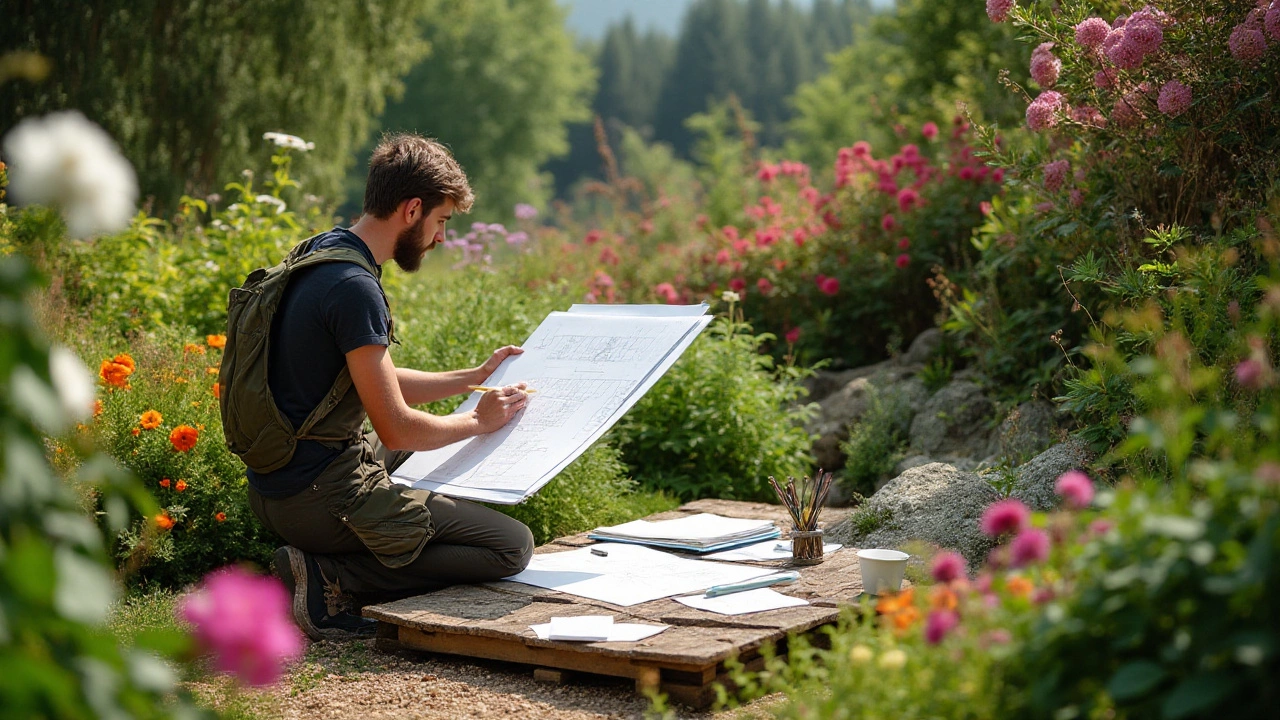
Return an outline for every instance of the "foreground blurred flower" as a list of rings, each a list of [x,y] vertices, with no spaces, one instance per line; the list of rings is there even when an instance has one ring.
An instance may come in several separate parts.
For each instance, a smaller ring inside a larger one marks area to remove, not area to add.
[[[1055,492],[1062,497],[1070,507],[1078,509],[1088,507],[1094,497],[1094,488],[1092,482],[1086,474],[1078,470],[1071,470],[1059,477],[1055,485]]]
[[[206,335],[206,345],[215,349],[224,349],[226,344],[226,336],[221,334],[211,335]]]
[[[666,304],[673,304],[677,302],[679,296],[673,285],[668,282],[664,282],[657,285],[654,289],[655,294],[662,298]]]
[[[208,574],[197,589],[180,600],[177,612],[179,617],[193,626],[195,639],[205,651],[213,655],[215,669],[231,673],[247,684],[257,686],[272,684],[278,680],[286,664],[301,657],[304,647],[302,635],[290,619],[290,598],[283,585],[276,578],[259,576],[238,567],[233,566]]]
[[[931,574],[935,581],[942,583],[949,583],[965,576],[965,563],[963,558],[957,553],[950,551],[940,553],[934,558],[931,568]]]
[[[787,331],[784,337],[787,343],[794,345],[799,339],[801,335],[801,329],[798,327],[794,327]]]
[[[537,217],[538,211],[536,207],[526,203],[517,203],[514,208],[514,214],[517,219],[524,220],[531,220]]]
[[[162,530],[169,530],[173,528],[175,523],[167,513],[163,512],[154,516],[154,520],[157,527]]]
[[[907,661],[907,656],[903,650],[896,648],[881,655],[879,662],[879,666],[886,669],[891,669],[895,670],[904,667]]]
[[[731,291],[724,291],[721,296],[722,301],[728,303],[732,303],[740,301],[740,296],[737,292]]]
[[[1010,498],[993,503],[984,512],[981,519],[981,528],[984,533],[990,536],[997,537],[1005,534],[1018,532],[1024,528],[1029,518],[1029,509],[1019,500]]]
[[[134,212],[138,191],[134,170],[105,131],[74,110],[22,120],[4,139],[3,153],[9,164],[10,192],[17,203],[57,205],[66,221],[69,235],[80,238],[126,228]]]
[[[280,132],[267,132],[263,134],[263,139],[270,141],[278,147],[282,147],[306,152],[315,149],[315,142],[308,142],[297,136],[292,135]]]
[[[198,438],[198,431],[193,427],[184,424],[176,427],[170,433],[169,439],[174,449],[180,452],[185,452],[190,450],[196,445]]]
[[[1026,528],[1019,533],[1010,544],[1010,555],[1013,566],[1020,567],[1030,564],[1043,561],[1048,558],[1050,546],[1050,539],[1046,531],[1036,528]]]
[[[938,644],[944,639],[946,635],[959,625],[960,619],[958,614],[951,610],[934,610],[928,616],[925,627],[925,639],[930,644]]]
[[[91,373],[80,358],[73,352],[64,346],[57,345],[51,349],[49,359],[51,379],[63,410],[72,422],[84,420],[100,412],[96,394],[96,387]]]

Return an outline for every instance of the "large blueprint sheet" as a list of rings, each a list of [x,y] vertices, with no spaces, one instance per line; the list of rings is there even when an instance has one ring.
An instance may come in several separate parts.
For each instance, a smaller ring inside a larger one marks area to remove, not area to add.
[[[498,386],[523,381],[536,390],[521,413],[501,430],[431,451],[414,453],[391,477],[395,481],[450,496],[503,504],[515,504],[536,492],[596,441],[663,375],[713,318],[705,315],[659,316],[646,315],[594,314],[575,308],[575,312],[550,314],[523,345],[524,354],[508,358],[484,384]],[[459,407],[457,412],[472,411],[481,396],[477,392]]]

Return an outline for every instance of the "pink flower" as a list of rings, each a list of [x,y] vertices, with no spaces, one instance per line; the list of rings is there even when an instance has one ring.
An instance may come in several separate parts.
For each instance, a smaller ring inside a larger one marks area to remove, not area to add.
[[[990,215],[993,210],[993,205],[988,201],[981,201],[979,204],[979,209],[982,215],[986,216]]]
[[[757,280],[757,286],[761,293],[768,294],[772,290],[774,286],[767,278],[762,277]]]
[[[839,293],[840,286],[838,279],[831,277],[825,277],[819,283],[819,289],[824,295],[833,296]]]
[[[1057,192],[1063,185],[1070,171],[1070,163],[1066,160],[1058,160],[1046,164],[1043,168],[1044,180],[1044,187],[1050,192]]]
[[[678,293],[670,282],[664,282],[657,285],[654,289],[655,294],[664,299],[666,304],[674,304],[679,298]]]
[[[891,214],[885,214],[882,218],[881,225],[884,230],[891,231],[896,227],[897,223],[895,217]]]
[[[300,657],[304,648],[302,635],[290,618],[291,600],[283,585],[275,578],[256,575],[237,566],[230,566],[206,575],[200,586],[179,601],[177,612],[181,619],[191,624],[196,641],[206,651],[214,655],[214,667],[219,671],[232,673],[249,685],[259,686],[274,683],[280,676],[285,664]]]
[[[1237,60],[1246,64],[1251,64],[1262,58],[1266,50],[1266,41],[1262,31],[1247,24],[1241,24],[1234,29],[1229,37],[1229,48],[1232,56]]]
[[[1063,97],[1058,93],[1051,90],[1045,90],[1027,107],[1026,116],[1028,127],[1035,131],[1043,131],[1057,124],[1056,112],[1063,106]]]
[[[1106,57],[1118,68],[1129,70],[1139,68],[1144,58],[1145,54],[1138,42],[1133,39],[1129,32],[1128,26],[1112,31],[1112,36],[1119,35],[1118,40],[1109,44],[1105,51]]]
[[[598,230],[593,230],[588,232],[584,239],[584,243],[588,245],[593,245],[601,240],[603,236],[602,232]]]
[[[897,200],[900,210],[905,213],[911,210],[918,205],[920,199],[917,191],[911,188],[904,188],[897,193]]]
[[[1172,80],[1165,84],[1160,91],[1157,102],[1157,106],[1160,111],[1172,117],[1176,117],[1184,112],[1190,107],[1192,100],[1192,94],[1190,88],[1178,80]]]
[[[1265,13],[1264,28],[1267,34],[1274,40],[1280,40],[1280,2],[1273,1]]]
[[[1112,28],[1104,19],[1098,17],[1090,17],[1075,26],[1075,39],[1078,44],[1086,48],[1093,49],[1101,45]]]
[[[1121,128],[1131,128],[1138,124],[1143,117],[1137,107],[1140,97],[1135,92],[1131,92],[1116,100],[1111,117],[1111,122]]]
[[[932,563],[931,572],[933,579],[940,583],[950,583],[965,576],[965,563],[963,557],[956,552],[947,551],[937,554]]]
[[[924,123],[922,127],[921,133],[926,140],[933,140],[939,134],[939,127],[932,121]]]
[[[721,249],[716,253],[715,262],[719,265],[724,265],[729,263],[731,259],[731,255],[729,249]]]
[[[809,236],[808,231],[803,227],[801,228],[797,228],[793,231],[792,236],[793,241],[796,247],[803,247]]]
[[[793,345],[798,341],[801,335],[801,330],[799,327],[795,327],[786,332],[784,337],[786,342]]]
[[[895,260],[895,264],[898,269],[904,269],[909,266],[911,259],[909,254],[903,253],[898,256]]]
[[[1032,53],[1030,64],[1030,73],[1033,80],[1043,88],[1050,88],[1057,82],[1061,69],[1062,63],[1052,52],[1055,43],[1046,42],[1039,45]]]
[[[966,165],[959,169],[958,176],[962,181],[968,181],[972,180],[976,177],[974,169],[972,166]]]
[[[1020,500],[1010,498],[995,502],[985,510],[980,522],[981,528],[985,534],[995,537],[1022,530],[1028,521],[1030,511]]]
[[[1113,74],[1104,69],[1096,72],[1094,76],[1094,83],[1096,88],[1105,90],[1114,87],[1115,83],[1115,79]]]
[[[780,169],[777,165],[767,164],[763,164],[760,168],[757,174],[758,179],[766,183],[772,181],[779,173]]]
[[[924,631],[926,640],[929,644],[938,644],[953,630],[958,626],[960,619],[958,614],[950,610],[932,610],[927,618]]]
[[[1104,518],[1099,518],[1092,521],[1088,527],[1088,531],[1094,535],[1103,535],[1110,531],[1114,526],[1113,522]]]
[[[1086,474],[1078,470],[1071,470],[1060,476],[1055,484],[1055,492],[1063,498],[1069,507],[1080,509],[1090,506],[1094,495],[1094,487],[1092,482]]]
[[[991,177],[993,183],[1000,184],[1003,182],[1004,176],[1004,168],[998,168],[992,172]]]
[[[743,278],[737,277],[739,278],[732,278],[729,282],[729,286],[731,290],[741,293],[746,287],[746,282]]]
[[[1081,124],[1104,128],[1107,123],[1105,116],[1095,108],[1090,106],[1080,106],[1071,108],[1071,119]]]
[[[898,240],[897,244],[897,248],[901,250],[907,250],[910,246],[910,239],[907,237],[903,237]]]
[[[1015,567],[1021,567],[1033,563],[1042,561],[1048,558],[1050,547],[1050,539],[1046,531],[1036,528],[1027,528],[1018,533],[1010,544],[1011,564]]]
[[[1016,5],[1015,0],[987,0],[986,5],[986,11],[990,19],[994,22],[1003,22],[1007,17],[1009,12]]]
[[[1145,16],[1141,17],[1135,16],[1125,25],[1126,41],[1131,43],[1144,55],[1156,52],[1163,41],[1163,31],[1160,24],[1155,20]]]
[[[1047,213],[1055,209],[1055,204],[1050,201],[1046,201],[1037,204],[1032,208],[1037,212],[1042,214]]]
[[[988,632],[985,639],[988,643],[1001,645],[1010,643],[1012,640],[1012,634],[1007,630],[1002,628],[998,628]]]
[[[1084,194],[1079,188],[1073,188],[1069,194],[1069,202],[1074,207],[1081,207],[1084,203]]]
[[[1238,383],[1243,387],[1254,390],[1259,389],[1265,384],[1266,368],[1262,362],[1253,358],[1242,360],[1235,368],[1235,376]]]

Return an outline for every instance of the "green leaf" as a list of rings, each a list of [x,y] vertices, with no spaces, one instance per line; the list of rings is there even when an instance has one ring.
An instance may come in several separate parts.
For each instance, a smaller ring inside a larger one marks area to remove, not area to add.
[[[62,616],[81,622],[96,624],[105,620],[116,597],[116,588],[109,570],[100,563],[69,548],[61,547],[55,551],[55,563],[57,583],[54,599],[55,608]]]
[[[1227,673],[1222,671],[1215,672],[1195,675],[1179,684],[1165,699],[1162,705],[1162,716],[1169,720],[1177,720],[1201,713],[1215,705],[1234,690],[1238,681]]]
[[[1164,669],[1156,663],[1145,660],[1141,660],[1128,663],[1118,669],[1107,684],[1107,692],[1118,701],[1130,700],[1140,697],[1155,688],[1164,678],[1166,674]]]

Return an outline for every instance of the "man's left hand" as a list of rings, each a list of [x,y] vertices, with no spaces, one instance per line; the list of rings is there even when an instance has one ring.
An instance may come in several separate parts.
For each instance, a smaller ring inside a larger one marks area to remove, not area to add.
[[[498,349],[477,369],[477,383],[482,382],[495,372],[503,361],[508,357],[524,353],[523,349],[517,346],[509,345]]]

